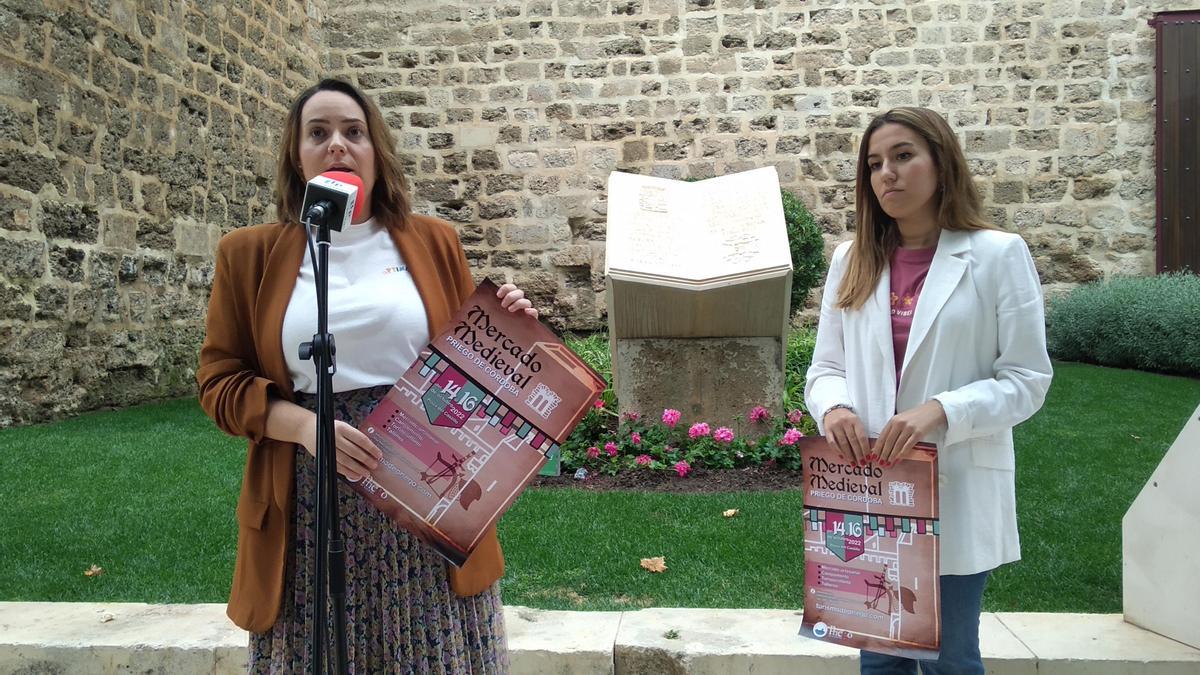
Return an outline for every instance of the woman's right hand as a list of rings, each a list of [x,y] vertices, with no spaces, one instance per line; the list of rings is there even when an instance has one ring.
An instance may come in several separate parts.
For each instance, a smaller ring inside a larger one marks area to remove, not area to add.
[[[834,408],[826,413],[823,420],[826,440],[830,447],[840,455],[842,459],[858,466],[865,466],[869,460],[869,441],[860,418],[852,411],[846,408]]]
[[[336,450],[337,472],[351,482],[357,482],[377,468],[383,453],[366,435],[356,428],[338,419],[334,424],[334,442]],[[316,415],[312,413],[301,443],[311,456],[315,457],[317,448]]]

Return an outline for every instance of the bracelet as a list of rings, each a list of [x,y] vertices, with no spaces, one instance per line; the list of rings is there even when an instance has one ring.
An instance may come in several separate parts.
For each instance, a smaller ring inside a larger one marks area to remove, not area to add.
[[[828,408],[823,414],[822,418],[822,422],[829,413],[837,409],[843,409],[847,410],[853,414],[857,414],[856,411],[852,405],[844,403],[836,403]]]

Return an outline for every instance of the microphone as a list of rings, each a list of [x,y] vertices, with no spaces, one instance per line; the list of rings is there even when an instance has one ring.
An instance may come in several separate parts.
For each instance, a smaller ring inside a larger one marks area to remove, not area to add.
[[[301,211],[302,221],[316,225],[327,224],[331,230],[338,231],[351,224],[352,220],[360,215],[365,205],[366,197],[362,195],[363,183],[357,175],[343,171],[327,171],[307,182]]]

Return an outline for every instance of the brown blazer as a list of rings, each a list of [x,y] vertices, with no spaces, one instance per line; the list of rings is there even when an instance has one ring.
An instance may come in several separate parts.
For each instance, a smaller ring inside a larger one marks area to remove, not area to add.
[[[227,613],[234,623],[248,631],[261,632],[271,628],[280,610],[294,499],[295,445],[264,437],[268,405],[271,398],[294,399],[281,336],[282,323],[307,246],[303,228],[292,225],[268,224],[233,230],[220,240],[197,379],[201,406],[224,432],[249,438],[248,456],[236,512],[239,528],[237,556]],[[424,302],[431,337],[440,331],[475,287],[458,237],[450,224],[434,218],[412,215],[403,228],[393,228],[392,237]],[[449,567],[450,586],[460,596],[474,595],[486,589],[503,575],[503,558],[493,529],[460,570]]]

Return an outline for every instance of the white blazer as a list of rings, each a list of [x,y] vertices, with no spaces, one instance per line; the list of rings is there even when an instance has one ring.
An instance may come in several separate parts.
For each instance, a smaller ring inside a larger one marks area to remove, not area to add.
[[[815,349],[806,384],[805,400],[823,434],[823,415],[836,403],[852,405],[871,437],[877,437],[892,416],[935,398],[943,405],[949,423],[945,432],[923,440],[939,445],[941,574],[966,575],[988,570],[1020,558],[1015,502],[1015,463],[1011,428],[1040,409],[1053,374],[1045,343],[1044,308],[1040,282],[1026,244],[1017,234],[991,230],[962,232],[943,230],[917,304],[897,389],[890,312],[890,272],[886,266],[872,295],[859,310],[841,310],[834,307],[851,242],[842,243],[833,254],[825,286]]]

